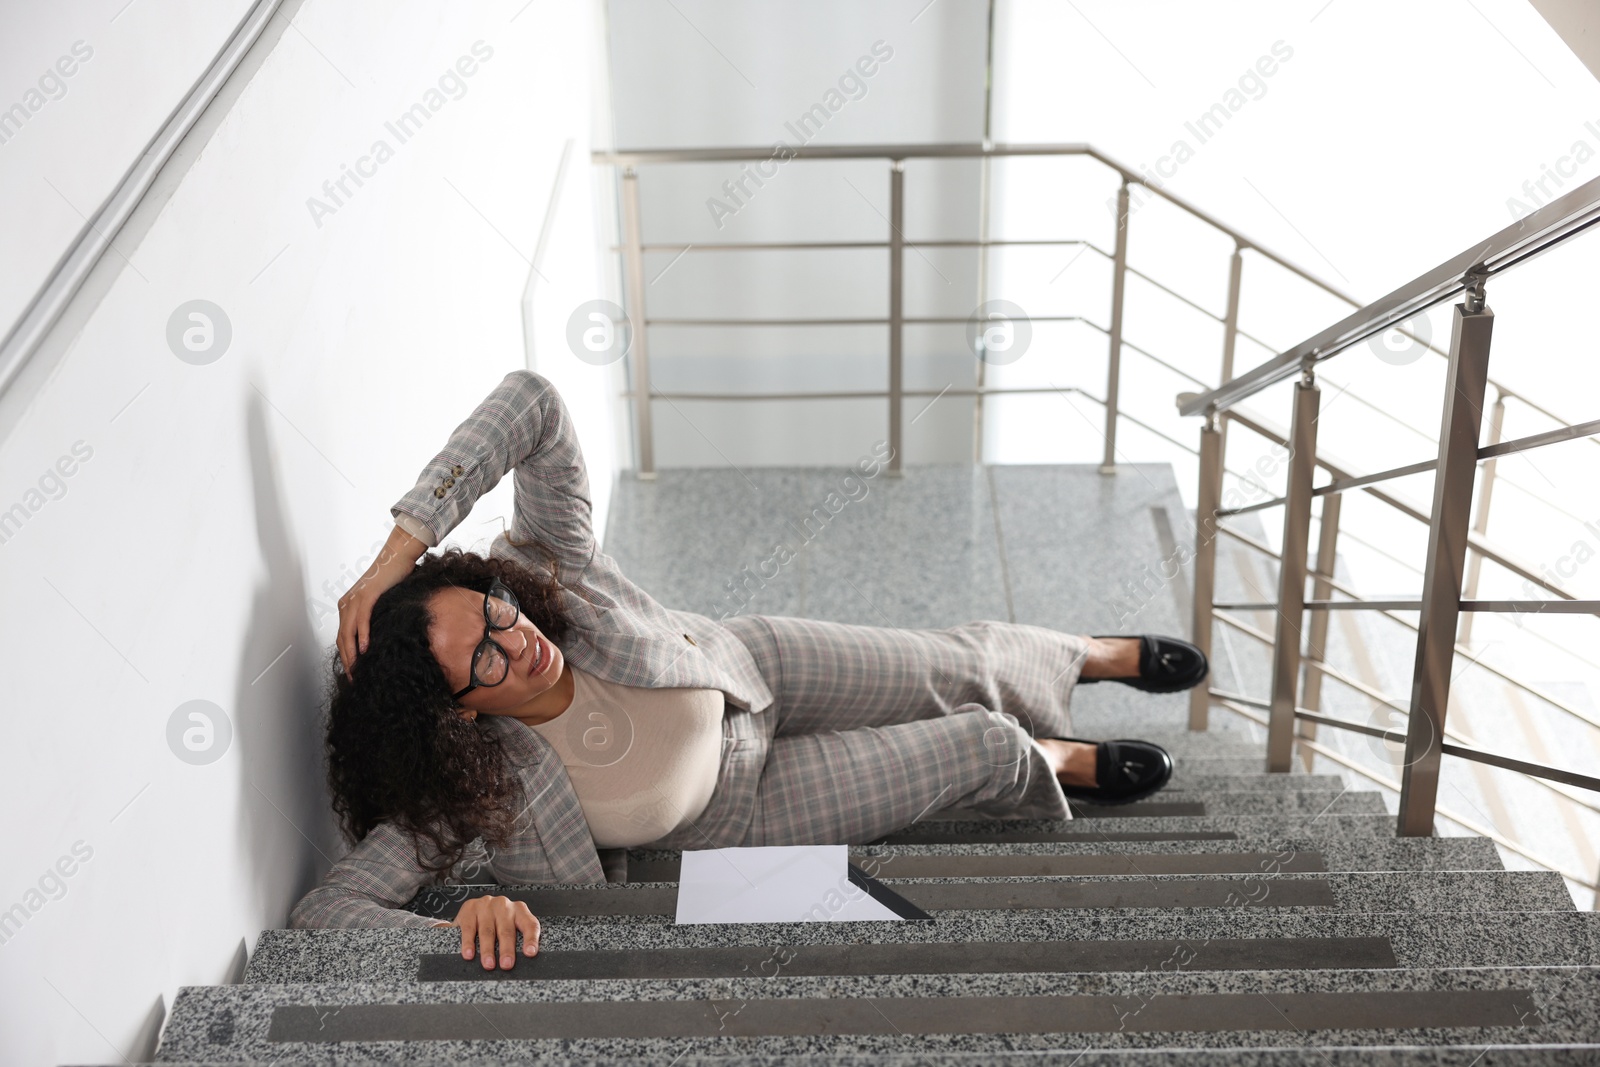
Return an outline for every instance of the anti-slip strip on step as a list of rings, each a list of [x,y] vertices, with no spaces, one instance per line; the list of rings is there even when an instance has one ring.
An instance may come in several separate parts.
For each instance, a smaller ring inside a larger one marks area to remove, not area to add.
[[[1239,839],[1235,832],[1199,831],[1142,831],[1136,832],[1073,830],[997,829],[992,832],[975,832],[963,829],[943,828],[962,825],[946,823],[941,826],[919,827],[915,830],[887,835],[868,844],[990,844],[1014,842],[1098,843],[1192,841],[1233,841]]]
[[[316,1043],[405,1041],[630,1039],[783,1036],[1009,1034],[1351,1030],[1424,1030],[1458,1028],[1522,1028],[1544,1024],[1529,991],[1524,989],[1440,991],[1222,993],[1141,997],[1093,995],[1064,996],[774,999],[750,999],[725,1005],[706,1001],[602,1001],[532,1004],[480,1003],[369,1004],[341,1006],[295,1005],[274,1009],[266,1041]]]
[[[1287,836],[1324,835],[1337,832],[1342,836],[1362,835],[1394,841],[1396,832],[1395,816],[1384,812],[1347,812],[1335,807],[1304,812],[1248,813],[1212,813],[1209,817],[1133,818],[1106,821],[1032,818],[962,818],[928,817],[866,844],[895,843],[940,843],[947,835],[975,835],[970,841],[994,843],[1041,840],[1035,834],[1068,834],[1066,841],[1111,843],[1121,840],[1183,840],[1176,834],[1231,834],[1234,840],[1241,834]],[[1124,838],[1128,834],[1157,835],[1143,838]],[[1214,837],[1192,838],[1207,841]]]
[[[478,960],[464,960],[458,952],[419,955],[417,981],[521,981],[595,979],[645,979],[914,974],[1101,972],[1162,970],[1262,970],[1379,969],[1399,966],[1388,937],[1264,938],[790,945],[570,951],[543,950],[533,958],[520,958],[512,970],[485,970]]]
[[[1207,814],[1205,802],[1177,802],[1141,801],[1122,805],[1111,806],[1072,802],[1069,806],[1075,818],[1102,819],[1144,817],[1202,817]]]
[[[1099,908],[1116,908],[1339,907],[1330,882],[1319,878],[1195,879],[1146,881],[1128,880],[1076,882],[1051,881],[1039,882],[982,881],[978,882],[896,882],[893,890],[925,911]],[[523,902],[538,917],[676,915],[678,886],[669,883],[659,887],[541,888],[501,887],[501,895]],[[451,918],[462,904],[459,894],[427,893],[418,897],[414,911],[432,917]]]
[[[1329,869],[1322,853],[1294,851],[1279,853],[1259,852],[1178,854],[1171,853],[1072,855],[909,855],[870,856],[852,851],[851,861],[870,868],[872,875],[891,878],[1097,876],[1128,876],[1284,873],[1324,873]],[[680,872],[681,860],[630,860],[626,876],[629,883],[677,882]]]

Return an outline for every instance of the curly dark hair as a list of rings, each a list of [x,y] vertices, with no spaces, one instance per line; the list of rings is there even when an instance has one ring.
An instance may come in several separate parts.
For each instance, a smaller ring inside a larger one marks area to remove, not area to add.
[[[571,626],[560,606],[561,588],[553,556],[546,575],[517,562],[451,548],[425,554],[410,575],[379,596],[372,609],[367,650],[357,655],[347,679],[336,648],[331,656],[326,742],[327,770],[334,811],[351,842],[358,842],[384,821],[412,834],[420,866],[437,874],[456,866],[475,837],[500,848],[508,844],[523,806],[521,782],[498,740],[483,727],[462,718],[449,682],[430,649],[428,600],[441,589],[456,586],[485,594],[496,577],[513,591],[523,612],[554,643],[559,644]],[[423,842],[431,846],[434,856],[423,856]]]

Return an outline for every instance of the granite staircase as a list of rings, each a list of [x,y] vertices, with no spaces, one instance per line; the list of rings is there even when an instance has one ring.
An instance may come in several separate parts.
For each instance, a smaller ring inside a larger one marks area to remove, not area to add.
[[[1578,912],[1557,874],[1504,869],[1491,843],[1481,838],[1398,838],[1377,794],[1347,791],[1331,776],[1262,774],[1258,749],[1230,736],[1160,735],[1179,765],[1170,789],[1139,806],[1082,810],[1074,821],[990,820],[941,811],[885,839],[852,847],[852,862],[933,917],[932,921],[693,925],[673,923],[678,853],[631,850],[625,881],[601,885],[500,887],[527,902],[543,924],[540,954],[503,973],[460,959],[455,931],[265,931],[239,985],[182,989],[165,1028],[157,1059],[172,1064],[534,1063],[989,1064],[1427,1064],[1432,1065],[1600,1063],[1600,915]],[[410,904],[415,911],[448,915],[460,895],[430,889]]]
[[[168,1064],[522,1063],[691,1065],[705,1063],[914,1065],[1069,1064],[1084,1067],[1424,1064],[1434,1067],[1600,1063],[1600,915],[1577,912],[1558,874],[1507,870],[1486,838],[1400,838],[1379,794],[1347,790],[1337,775],[1264,773],[1263,742],[1242,719],[1217,712],[1207,733],[1185,731],[1186,695],[1154,696],[1099,684],[1073,695],[1074,730],[1080,737],[1150,737],[1173,752],[1178,769],[1167,790],[1136,806],[1080,809],[1072,821],[977,820],[959,811],[937,812],[883,840],[852,846],[854,864],[932,916],[932,921],[685,925],[672,922],[677,853],[631,851],[624,883],[499,888],[526,898],[543,924],[540,954],[503,973],[460,960],[455,931],[265,931],[238,985],[184,988],[173,1002],[157,1057]],[[1140,603],[1134,619],[1120,591],[1144,581],[1188,519],[1169,466],[1149,464],[1108,479],[1091,467],[911,467],[841,514],[743,609],[880,625],[949,626],[970,618],[1005,618],[1075,632],[1186,632],[1188,588],[1174,581]],[[664,602],[715,615],[737,561],[765,558],[786,514],[805,514],[838,477],[818,470],[662,471],[658,482],[619,481],[605,546],[626,572]],[[1266,656],[1222,643],[1212,670],[1238,691],[1266,691]],[[447,915],[460,893],[432,891],[413,908]],[[1252,595],[1224,573],[1226,595]]]

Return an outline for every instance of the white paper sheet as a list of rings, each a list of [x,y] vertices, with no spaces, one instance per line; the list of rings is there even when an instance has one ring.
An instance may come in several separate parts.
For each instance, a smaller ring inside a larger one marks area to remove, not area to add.
[[[683,852],[675,922],[685,924],[759,922],[905,920],[848,880],[848,845],[816,845],[715,849]]]

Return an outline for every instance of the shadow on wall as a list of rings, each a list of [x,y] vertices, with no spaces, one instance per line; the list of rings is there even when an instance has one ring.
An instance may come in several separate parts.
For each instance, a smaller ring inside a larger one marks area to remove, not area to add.
[[[246,399],[245,421],[259,551],[267,573],[253,594],[234,700],[236,741],[239,746],[241,793],[238,852],[248,882],[257,888],[256,904],[268,926],[284,925],[289,908],[317,877],[319,856],[328,864],[342,849],[332,818],[323,776],[321,701],[324,650],[318,643],[307,613],[304,574],[289,528],[261,394],[252,388]]]

